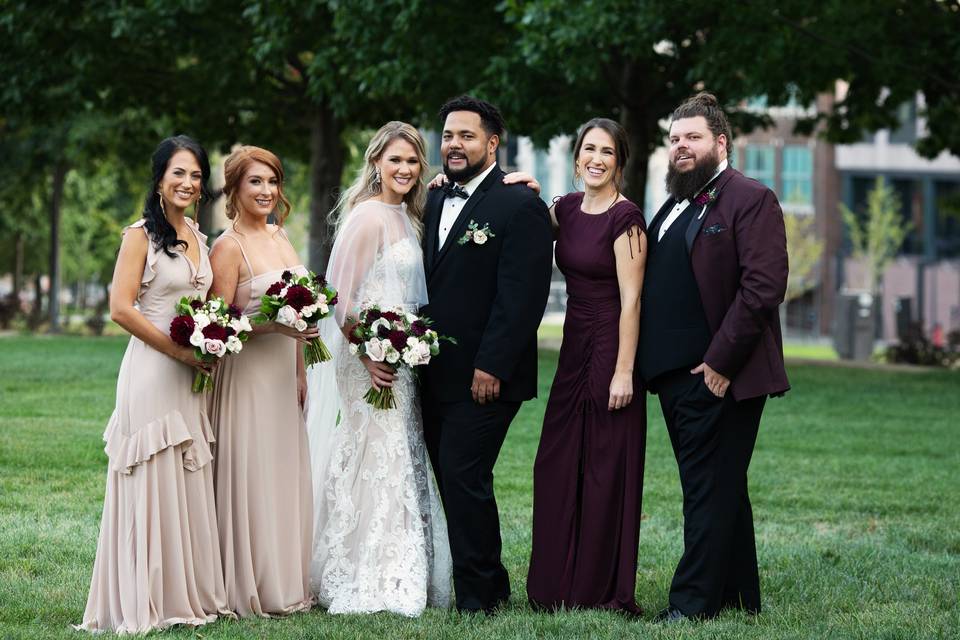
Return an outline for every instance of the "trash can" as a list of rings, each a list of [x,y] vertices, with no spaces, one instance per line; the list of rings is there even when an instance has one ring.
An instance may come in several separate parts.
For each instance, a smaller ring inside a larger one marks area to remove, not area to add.
[[[834,327],[834,347],[841,359],[868,361],[872,358],[876,329],[876,312],[873,295],[868,292],[858,291],[845,291],[838,296]]]

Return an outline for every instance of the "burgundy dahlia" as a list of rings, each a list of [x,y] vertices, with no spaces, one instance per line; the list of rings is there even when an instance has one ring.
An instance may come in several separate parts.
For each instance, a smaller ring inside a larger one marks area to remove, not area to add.
[[[191,316],[181,316],[175,317],[171,323],[170,330],[170,335],[174,342],[182,346],[191,347],[190,339],[195,327],[195,322]]]
[[[392,323],[400,320],[400,316],[396,313],[392,311],[383,312],[381,317],[386,320]]]
[[[397,351],[402,351],[406,346],[407,336],[405,332],[397,330],[389,332],[388,338],[393,346]]]
[[[206,339],[215,340],[226,341],[228,336],[225,328],[215,323],[211,323],[202,329],[202,334]]]
[[[314,300],[313,295],[308,288],[301,285],[292,285],[287,289],[286,298],[287,304],[299,312],[304,307],[312,304]]]
[[[241,316],[241,311],[239,307],[233,304],[230,304],[227,309],[227,312],[230,317],[234,319],[239,319]]]
[[[285,285],[281,282],[276,282],[271,284],[266,291],[266,295],[270,296],[279,295]]]
[[[198,299],[194,299],[190,301],[190,307],[195,310],[199,310],[203,306],[204,302]]]
[[[288,270],[284,270],[282,273],[281,277],[283,281],[288,282],[293,278],[293,276],[292,272]]]
[[[412,335],[416,337],[420,337],[424,335],[427,330],[427,326],[424,322],[420,320],[415,320],[411,325],[411,331]]]

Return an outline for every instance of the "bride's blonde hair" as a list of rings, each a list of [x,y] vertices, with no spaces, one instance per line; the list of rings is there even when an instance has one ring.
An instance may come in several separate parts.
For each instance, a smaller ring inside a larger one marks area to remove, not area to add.
[[[422,234],[423,224],[422,220],[426,195],[426,188],[424,179],[428,169],[424,140],[417,129],[411,125],[400,121],[391,121],[382,126],[372,137],[364,154],[364,163],[356,179],[340,196],[329,218],[332,225],[339,230],[354,207],[361,202],[382,194],[382,183],[378,176],[375,165],[381,158],[385,150],[394,140],[401,139],[411,144],[416,152],[420,167],[420,173],[414,185],[402,200],[407,204],[406,211],[411,223],[419,238]]]

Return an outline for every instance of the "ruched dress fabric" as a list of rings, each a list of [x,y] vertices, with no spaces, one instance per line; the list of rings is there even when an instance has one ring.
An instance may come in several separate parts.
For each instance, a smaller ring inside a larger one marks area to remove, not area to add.
[[[296,370],[298,341],[281,334],[262,334],[250,337],[240,353],[225,358],[216,374],[211,405],[211,417],[217,438],[214,474],[218,521],[228,607],[242,617],[284,615],[309,609],[313,599],[308,585],[313,531],[313,499],[309,449],[304,418],[298,403]],[[238,284],[234,302],[245,315],[252,316],[259,312],[260,299],[270,285],[281,279],[283,268],[256,275]],[[229,230],[216,242],[238,242],[249,272],[253,274],[243,246],[242,237]],[[289,269],[298,275],[307,275],[303,265]]]
[[[104,434],[109,465],[98,546],[86,609],[79,630],[141,633],[177,624],[200,625],[213,621],[220,614],[231,615],[226,606],[214,501],[211,444],[214,440],[205,406],[207,398],[190,390],[195,369],[151,348],[135,336],[130,339],[118,374],[116,406]],[[187,220],[200,245],[200,263],[197,269],[179,247],[171,258],[150,241],[137,301],[140,312],[161,331],[168,334],[177,301],[183,296],[206,297],[212,277],[204,236]],[[146,233],[143,219],[127,228],[124,233]]]
[[[526,590],[532,605],[548,609],[573,608],[613,609],[636,614],[635,590],[646,432],[645,392],[635,364],[632,401],[626,408],[608,411],[609,387],[618,357],[620,300],[613,241],[636,226],[645,230],[643,216],[635,204],[623,200],[601,214],[587,214],[581,208],[583,193],[572,193],[558,200],[554,209],[559,226],[555,261],[566,279],[568,298],[558,367],[549,397],[534,469],[534,496],[531,562]],[[634,236],[632,251],[639,251]]]

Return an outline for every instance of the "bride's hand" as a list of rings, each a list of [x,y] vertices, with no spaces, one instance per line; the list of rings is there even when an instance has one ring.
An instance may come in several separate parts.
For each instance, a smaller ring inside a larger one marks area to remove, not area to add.
[[[506,174],[503,178],[503,184],[525,184],[536,193],[539,195],[541,191],[541,185],[531,174],[520,171],[517,171]]]
[[[383,388],[393,387],[393,383],[397,376],[394,369],[384,362],[375,362],[365,355],[360,357],[360,359],[370,375],[371,383],[375,390],[379,391]]]
[[[428,184],[428,189],[433,190],[438,188],[442,188],[448,180],[446,175],[441,172],[436,175]]]

